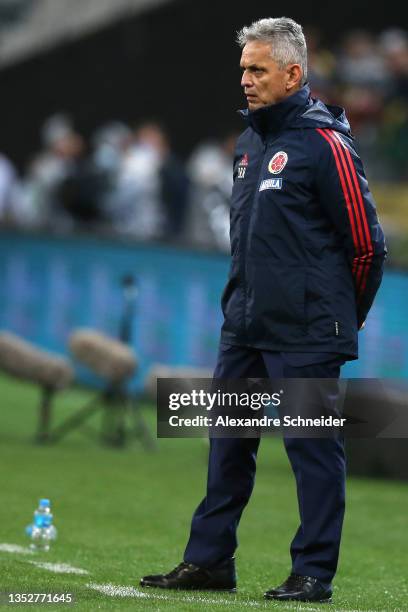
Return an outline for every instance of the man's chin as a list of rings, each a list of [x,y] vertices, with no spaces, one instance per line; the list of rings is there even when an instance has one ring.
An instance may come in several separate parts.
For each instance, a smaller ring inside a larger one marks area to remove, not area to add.
[[[252,101],[248,100],[247,105],[248,103],[248,110],[250,111],[254,111],[264,106],[264,104],[258,100],[254,101],[256,100]]]

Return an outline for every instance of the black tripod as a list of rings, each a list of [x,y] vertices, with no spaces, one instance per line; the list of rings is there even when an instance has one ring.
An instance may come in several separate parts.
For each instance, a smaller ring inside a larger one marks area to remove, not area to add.
[[[127,382],[111,383],[77,412],[51,431],[49,430],[50,418],[47,393],[43,395],[41,426],[37,438],[40,442],[57,442],[70,431],[84,425],[89,418],[103,407],[104,415],[102,426],[102,439],[104,443],[116,447],[124,447],[129,438],[134,437],[138,438],[147,449],[152,450],[156,447],[155,441],[142,415],[135,395],[130,394]],[[121,281],[123,296],[123,308],[119,328],[119,338],[123,343],[131,344],[133,333],[133,324],[135,317],[138,291],[136,282],[133,276],[127,274]],[[96,432],[89,426],[84,428],[93,438]]]

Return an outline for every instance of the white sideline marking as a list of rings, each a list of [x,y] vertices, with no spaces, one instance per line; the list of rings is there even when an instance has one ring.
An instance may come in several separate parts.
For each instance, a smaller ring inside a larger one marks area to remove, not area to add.
[[[106,595],[113,597],[130,597],[151,599],[184,602],[189,603],[223,605],[238,605],[242,607],[266,607],[266,605],[256,601],[245,601],[233,599],[211,599],[200,596],[185,596],[185,595],[173,597],[152,593],[148,593],[138,590],[133,587],[123,586],[117,586],[110,584],[100,584],[90,583],[85,586],[91,589],[96,590]]]
[[[29,547],[24,547],[19,545],[4,543],[0,543],[0,552],[4,552],[22,554],[33,554],[33,551],[28,548]]]
[[[89,573],[88,571],[80,568],[77,568],[68,564],[60,563],[51,563],[36,561],[28,561],[37,567],[56,573],[62,573],[82,575],[88,575]]]
[[[97,584],[91,583],[86,585],[89,588],[97,591],[109,596],[114,597],[129,597],[146,598],[150,597],[150,595],[139,591],[133,587],[120,586],[116,586],[111,584]]]

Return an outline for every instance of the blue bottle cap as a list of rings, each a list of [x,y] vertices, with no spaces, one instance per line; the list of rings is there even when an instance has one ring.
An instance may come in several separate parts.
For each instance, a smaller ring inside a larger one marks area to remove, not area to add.
[[[42,498],[44,499],[40,499],[39,504],[40,507],[50,507],[50,500],[48,499]]]

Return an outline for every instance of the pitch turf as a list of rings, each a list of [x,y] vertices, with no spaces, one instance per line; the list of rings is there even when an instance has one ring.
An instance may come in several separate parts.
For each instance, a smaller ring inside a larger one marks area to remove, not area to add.
[[[0,506],[0,542],[27,546],[24,531],[39,496],[51,497],[59,538],[49,553],[21,554],[0,551],[0,591],[35,592],[73,592],[77,599],[75,610],[215,610],[219,611],[255,609],[316,610],[323,606],[280,604],[262,601],[263,590],[285,579],[289,568],[287,547],[298,523],[294,483],[280,440],[264,440],[261,446],[256,488],[240,525],[240,546],[237,556],[239,591],[237,595],[200,593],[179,593],[138,589],[138,579],[145,573],[170,569],[181,560],[191,514],[204,492],[207,448],[203,440],[161,440],[155,453],[147,453],[135,441],[124,450],[103,447],[79,432],[72,434],[56,446],[40,447],[31,441],[36,422],[37,389],[0,377],[0,395],[2,402],[0,417],[0,453],[2,502]],[[408,585],[407,521],[408,491],[407,484],[349,478],[348,505],[340,564],[331,610],[408,610]],[[56,407],[57,420],[62,419],[89,396],[84,391],[74,390],[61,395]],[[66,564],[88,571],[89,575],[57,574],[35,565],[31,561]],[[91,589],[90,584],[135,588],[121,593],[128,596],[110,596]],[[144,410],[153,429],[153,410]],[[32,610],[44,610],[44,606],[29,605]],[[57,609],[62,606],[48,605],[48,609]],[[149,597],[137,596],[139,590]]]

